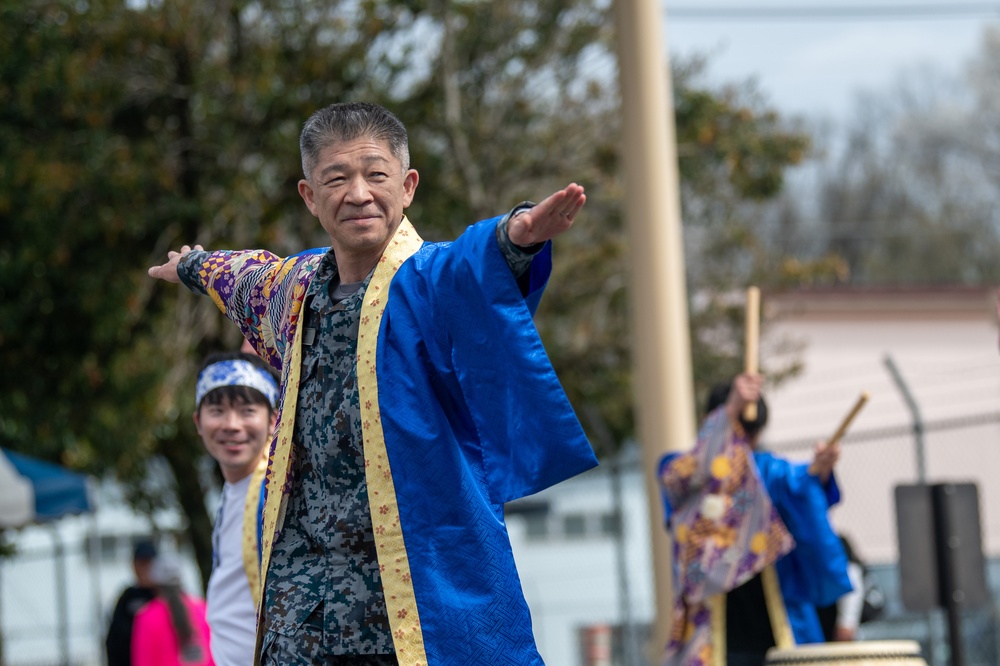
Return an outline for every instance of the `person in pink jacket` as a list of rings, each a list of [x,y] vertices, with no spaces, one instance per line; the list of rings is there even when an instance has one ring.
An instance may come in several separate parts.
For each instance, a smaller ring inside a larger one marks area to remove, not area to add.
[[[150,575],[156,590],[156,597],[140,609],[135,618],[132,637],[131,650],[133,666],[214,666],[209,647],[209,627],[206,620],[206,606],[203,600],[183,592],[179,562],[171,556],[161,555],[154,560]]]

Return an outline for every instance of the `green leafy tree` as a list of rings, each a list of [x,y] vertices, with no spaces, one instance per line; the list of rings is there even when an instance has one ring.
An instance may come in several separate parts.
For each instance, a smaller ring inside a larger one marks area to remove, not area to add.
[[[402,115],[411,128],[414,162],[422,172],[421,186],[410,212],[425,236],[451,238],[470,220],[500,213],[521,199],[538,196],[575,180],[587,186],[588,202],[578,224],[555,244],[556,266],[537,320],[555,367],[601,455],[634,434],[627,307],[628,257],[620,205],[624,190],[619,171],[620,118],[611,21],[603,2],[432,3],[430,7],[439,35],[425,77],[413,82]],[[751,87],[711,89],[699,83],[703,63],[694,61],[675,68],[675,100],[686,234],[695,239],[688,248],[692,311],[696,383],[700,388],[737,369],[742,353],[732,342],[742,336],[742,306],[725,300],[735,286],[800,282],[837,268],[836,261],[781,262],[774,247],[754,234],[754,228],[782,187],[784,171],[804,159],[809,143],[804,132],[781,119]]]
[[[210,569],[210,525],[198,463],[204,457],[191,423],[194,369],[203,353],[240,344],[234,327],[223,322],[210,302],[175,288],[161,288],[146,276],[145,267],[163,260],[168,249],[196,241],[209,246],[265,246],[280,251],[315,243],[317,226],[304,212],[295,190],[298,173],[297,136],[301,121],[319,104],[364,93],[370,43],[392,33],[392,13],[372,4],[316,2],[199,3],[195,1],[141,4],[95,0],[91,2],[14,2],[0,10],[0,91],[5,101],[0,113],[0,217],[5,233],[0,243],[0,357],[8,370],[1,381],[0,443],[100,475],[111,471],[126,484],[134,505],[149,512],[161,506],[180,505],[205,580]],[[170,473],[157,475],[156,460],[166,460]]]
[[[773,109],[753,83],[732,84],[713,88],[702,83],[707,63],[699,57],[678,62],[673,75],[680,178],[690,300],[692,356],[696,393],[703,396],[712,384],[729,378],[742,371],[744,362],[745,289],[752,284],[763,288],[765,300],[768,290],[844,280],[845,265],[836,252],[802,257],[783,242],[799,221],[784,214],[779,197],[785,186],[787,172],[807,159],[811,148],[810,136],[801,125],[783,118]],[[800,370],[796,361],[782,366],[763,356],[760,367],[774,383]]]
[[[202,473],[204,456],[192,424],[194,370],[205,352],[239,346],[239,334],[207,300],[147,278],[146,269],[186,242],[213,248],[259,246],[284,254],[328,242],[295,193],[300,171],[296,139],[303,119],[329,102],[363,98],[390,105],[411,129],[412,163],[421,171],[421,184],[409,215],[428,240],[453,238],[465,225],[576,180],[587,187],[589,201],[578,225],[556,244],[557,268],[538,320],[558,373],[591,434],[601,432],[602,455],[633,433],[626,287],[629,267],[620,209],[624,189],[619,174],[620,117],[608,7],[592,0],[484,2],[332,2],[319,0],[143,3],[14,0],[0,8],[0,196],[0,357],[7,371],[0,380],[0,444],[99,475],[112,474],[127,486],[132,503],[146,512],[179,505],[205,580],[210,566],[210,523],[203,500],[212,480]],[[767,248],[748,232],[765,202],[780,190],[783,170],[801,159],[807,141],[755,98],[698,85],[696,71],[681,69],[674,81],[693,301],[781,273]],[[708,377],[740,355],[732,346],[735,325],[719,313],[692,308],[698,378]]]

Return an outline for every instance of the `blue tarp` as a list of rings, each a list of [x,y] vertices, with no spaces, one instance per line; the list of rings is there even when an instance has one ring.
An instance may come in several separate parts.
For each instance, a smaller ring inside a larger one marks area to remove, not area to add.
[[[34,517],[30,522],[40,523],[55,520],[67,515],[78,514],[93,511],[93,505],[89,498],[87,476],[70,471],[60,466],[3,449],[3,453],[8,459],[18,474],[30,482],[34,491]]]

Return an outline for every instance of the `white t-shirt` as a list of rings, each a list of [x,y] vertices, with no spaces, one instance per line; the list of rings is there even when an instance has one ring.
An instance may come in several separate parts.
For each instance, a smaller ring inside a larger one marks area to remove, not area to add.
[[[863,569],[861,565],[855,562],[849,562],[847,573],[852,586],[852,591],[840,597],[837,603],[837,625],[846,629],[857,630],[864,602],[864,586]]]
[[[215,565],[209,580],[207,592],[207,618],[211,632],[211,651],[214,662],[219,666],[246,666],[253,663],[256,635],[256,612],[243,564],[242,543],[243,514],[247,491],[253,474],[233,484],[226,482],[223,487],[221,511],[213,531],[213,543],[215,547]]]

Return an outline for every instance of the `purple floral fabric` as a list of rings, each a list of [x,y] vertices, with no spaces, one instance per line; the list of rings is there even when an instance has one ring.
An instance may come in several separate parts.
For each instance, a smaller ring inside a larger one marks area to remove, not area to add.
[[[712,662],[712,623],[710,599],[741,585],[794,547],[794,541],[780,518],[759,477],[745,436],[730,426],[723,406],[706,419],[693,450],[682,454],[668,454],[661,460],[659,477],[669,529],[674,543],[675,593],[671,634],[663,662],[664,666],[709,666]]]

